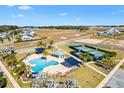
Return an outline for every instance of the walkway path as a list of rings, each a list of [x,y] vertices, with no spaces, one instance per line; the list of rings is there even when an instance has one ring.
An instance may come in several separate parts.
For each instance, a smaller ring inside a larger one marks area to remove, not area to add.
[[[103,80],[97,87],[97,88],[101,88],[105,86],[105,85],[111,78],[114,74],[124,62],[124,57],[115,67],[106,77],[104,80],[103,78]]]
[[[2,63],[0,60],[0,66],[9,79],[15,88],[20,88],[20,87],[13,77],[8,71]]]
[[[86,63],[84,63],[84,65],[92,69],[98,73],[104,76],[105,76],[107,75],[102,72],[98,70]],[[78,61],[80,62],[84,62],[83,61],[76,57],[68,53],[60,48],[56,46],[55,47],[63,52],[68,55],[72,57]]]

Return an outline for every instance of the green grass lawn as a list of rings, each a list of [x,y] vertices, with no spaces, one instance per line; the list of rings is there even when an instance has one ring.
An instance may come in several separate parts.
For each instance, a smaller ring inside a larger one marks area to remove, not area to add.
[[[81,66],[78,70],[73,72],[74,73],[69,74],[68,77],[71,78],[77,79],[80,83],[81,87],[89,88],[94,87],[92,88],[96,87],[103,79],[105,77],[101,75],[87,67]]]
[[[95,88],[104,78],[104,76],[103,76],[89,68],[88,67],[80,66],[79,69],[73,72],[69,73],[65,79],[75,79],[79,81],[80,87],[85,88]]]
[[[108,71],[104,68],[100,66],[99,66],[95,63],[93,63],[89,64],[98,70],[106,74],[109,74],[110,71]]]
[[[69,53],[73,51],[74,51],[74,50],[70,48],[66,45],[60,45],[62,46],[57,46],[60,48],[65,51]]]

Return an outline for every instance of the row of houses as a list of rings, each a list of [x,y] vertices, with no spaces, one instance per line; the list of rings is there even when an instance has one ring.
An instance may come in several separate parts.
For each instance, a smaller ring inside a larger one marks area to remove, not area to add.
[[[100,31],[99,30],[98,35],[109,35],[116,34],[120,33],[120,31],[114,28],[111,28],[111,29],[104,31]]]
[[[21,27],[21,32],[19,33],[21,36],[22,41],[31,40],[35,39],[35,31],[37,31],[36,27],[35,29],[33,28],[22,28]],[[0,38],[4,38],[3,39],[5,38],[8,33],[9,35],[9,32],[0,32]],[[20,30],[20,28],[18,29],[15,30]]]
[[[29,30],[27,27],[26,29],[22,29],[23,31],[19,34],[23,37],[20,38],[24,41],[28,40],[32,40],[35,39],[35,34],[34,30],[33,30],[29,28]]]

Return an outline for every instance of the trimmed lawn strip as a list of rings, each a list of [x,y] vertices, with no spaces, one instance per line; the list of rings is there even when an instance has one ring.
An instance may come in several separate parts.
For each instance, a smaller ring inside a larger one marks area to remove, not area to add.
[[[67,75],[69,77],[67,78],[72,78],[78,80],[82,88],[95,88],[104,78],[104,76],[103,76],[98,73],[87,67],[82,66],[78,68],[78,70],[71,73]]]
[[[69,45],[60,45],[62,46],[57,46],[60,48],[65,51],[69,53],[73,51],[75,51],[67,46]]]
[[[108,71],[104,68],[100,66],[99,66],[95,63],[91,63],[89,64],[98,70],[106,74],[109,74],[110,71]]]
[[[13,84],[11,82],[7,76],[6,75],[5,73],[4,76],[7,80],[7,84],[6,88],[14,88]]]

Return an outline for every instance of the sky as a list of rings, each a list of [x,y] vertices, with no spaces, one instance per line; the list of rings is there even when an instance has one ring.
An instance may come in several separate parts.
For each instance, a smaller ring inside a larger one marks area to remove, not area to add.
[[[13,5],[0,5],[0,25],[10,25],[27,26],[51,26],[68,25],[124,25],[124,6],[102,6],[95,5],[97,6],[85,5],[73,5],[75,6],[67,5],[31,5],[33,6],[25,5],[21,5],[17,6]]]

